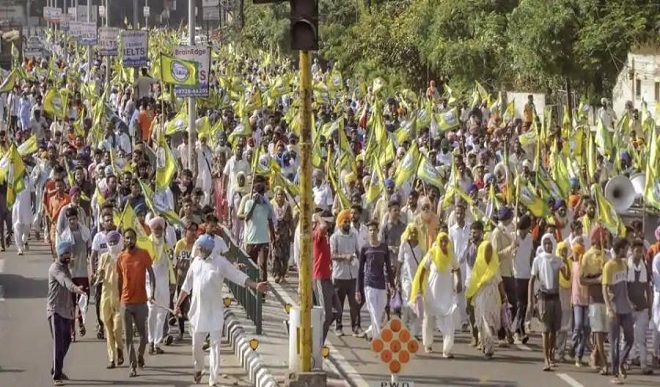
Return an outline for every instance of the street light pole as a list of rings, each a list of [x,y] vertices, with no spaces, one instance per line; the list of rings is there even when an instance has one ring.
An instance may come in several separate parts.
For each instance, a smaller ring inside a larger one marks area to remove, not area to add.
[[[191,96],[188,99],[188,113],[189,123],[188,154],[189,166],[195,176],[197,168],[197,161],[195,157],[195,145],[197,136],[196,131],[196,115],[195,98]],[[195,0],[188,0],[188,35],[189,39],[188,43],[191,47],[195,45]]]

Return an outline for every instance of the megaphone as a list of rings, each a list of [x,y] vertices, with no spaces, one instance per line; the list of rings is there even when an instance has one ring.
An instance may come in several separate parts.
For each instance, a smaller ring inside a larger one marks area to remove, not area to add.
[[[604,194],[606,198],[613,206],[617,213],[621,213],[627,211],[632,205],[635,199],[636,192],[634,187],[630,180],[625,175],[619,175],[611,179],[607,184],[606,183]]]
[[[631,175],[630,180],[634,188],[635,193],[635,197],[638,198],[642,196],[645,188],[645,185],[646,177],[644,173],[636,173],[636,174]]]

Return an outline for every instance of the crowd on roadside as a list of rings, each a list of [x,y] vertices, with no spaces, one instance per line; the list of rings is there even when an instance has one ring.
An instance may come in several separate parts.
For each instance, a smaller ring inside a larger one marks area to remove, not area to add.
[[[477,89],[475,101],[458,104],[448,88],[431,83],[423,95],[389,88],[378,79],[368,86],[314,63],[313,198],[313,288],[316,302],[324,308],[324,340],[333,325],[336,336],[345,335],[342,314],[347,300],[350,311],[350,334],[370,339],[379,335],[384,320],[397,313],[430,353],[437,330],[442,334],[442,357],[451,358],[455,332],[471,332],[473,344],[488,360],[497,346],[527,343],[530,319],[538,318],[543,333],[544,371],[570,358],[577,368],[588,364],[620,384],[632,363],[646,375],[660,365],[660,226],[644,224],[640,218],[624,224],[603,200],[601,187],[615,176],[657,171],[657,130],[648,110],[637,111],[630,105],[618,119],[605,98],[597,113],[600,126],[621,137],[613,143],[592,136],[577,112],[575,122],[553,122],[547,114],[542,123],[531,96],[516,119],[505,105]],[[190,320],[197,383],[204,365],[202,345],[207,338],[212,359],[210,385],[217,381],[222,302],[216,286],[224,279],[266,291],[269,272],[276,283],[286,281],[289,271],[297,271],[300,253],[300,126],[295,77],[288,64],[269,55],[254,58],[223,47],[222,56],[213,56],[210,81],[211,96],[199,105],[198,136],[190,153],[187,133],[176,126],[187,106],[145,68],[128,81],[115,70],[109,84],[100,57],[89,67],[71,53],[70,61],[27,58],[13,70],[20,75],[7,90],[7,76],[0,93],[2,124],[0,131],[0,238],[2,250],[13,243],[20,256],[39,238],[50,244],[56,261],[50,270],[48,312],[55,340],[54,381],[63,383],[62,362],[71,340],[88,333],[82,317],[92,292],[96,300],[96,337],[107,341],[109,369],[124,363],[124,347],[129,351],[131,376],[144,366],[144,350],[155,356],[165,351],[162,347],[184,339],[185,319]],[[257,284],[225,260],[229,237],[241,246],[261,269]],[[136,353],[132,343],[136,327],[141,341]],[[371,321],[360,321],[360,310],[366,307]],[[645,237],[645,229],[655,229],[655,241]],[[653,329],[653,343],[645,343],[648,327]]]

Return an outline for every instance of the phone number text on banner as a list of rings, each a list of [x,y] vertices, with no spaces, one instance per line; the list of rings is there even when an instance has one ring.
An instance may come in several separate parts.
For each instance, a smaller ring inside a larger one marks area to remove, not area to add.
[[[121,37],[123,48],[123,54],[122,65],[128,67],[138,67],[147,66],[148,58],[147,54],[148,52],[148,35],[147,31],[130,30],[126,30],[121,33]]]

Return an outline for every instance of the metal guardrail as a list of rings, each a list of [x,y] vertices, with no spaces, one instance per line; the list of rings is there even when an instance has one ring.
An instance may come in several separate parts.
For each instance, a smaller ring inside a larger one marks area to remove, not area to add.
[[[256,325],[256,334],[260,335],[262,332],[262,296],[252,289],[241,287],[225,279],[225,283],[228,287],[240,305],[245,309],[247,316]],[[226,228],[222,227],[223,237],[228,243],[229,250],[225,255],[228,260],[234,264],[238,263],[244,267],[240,268],[255,282],[259,282],[259,269],[246,252],[237,245]]]

